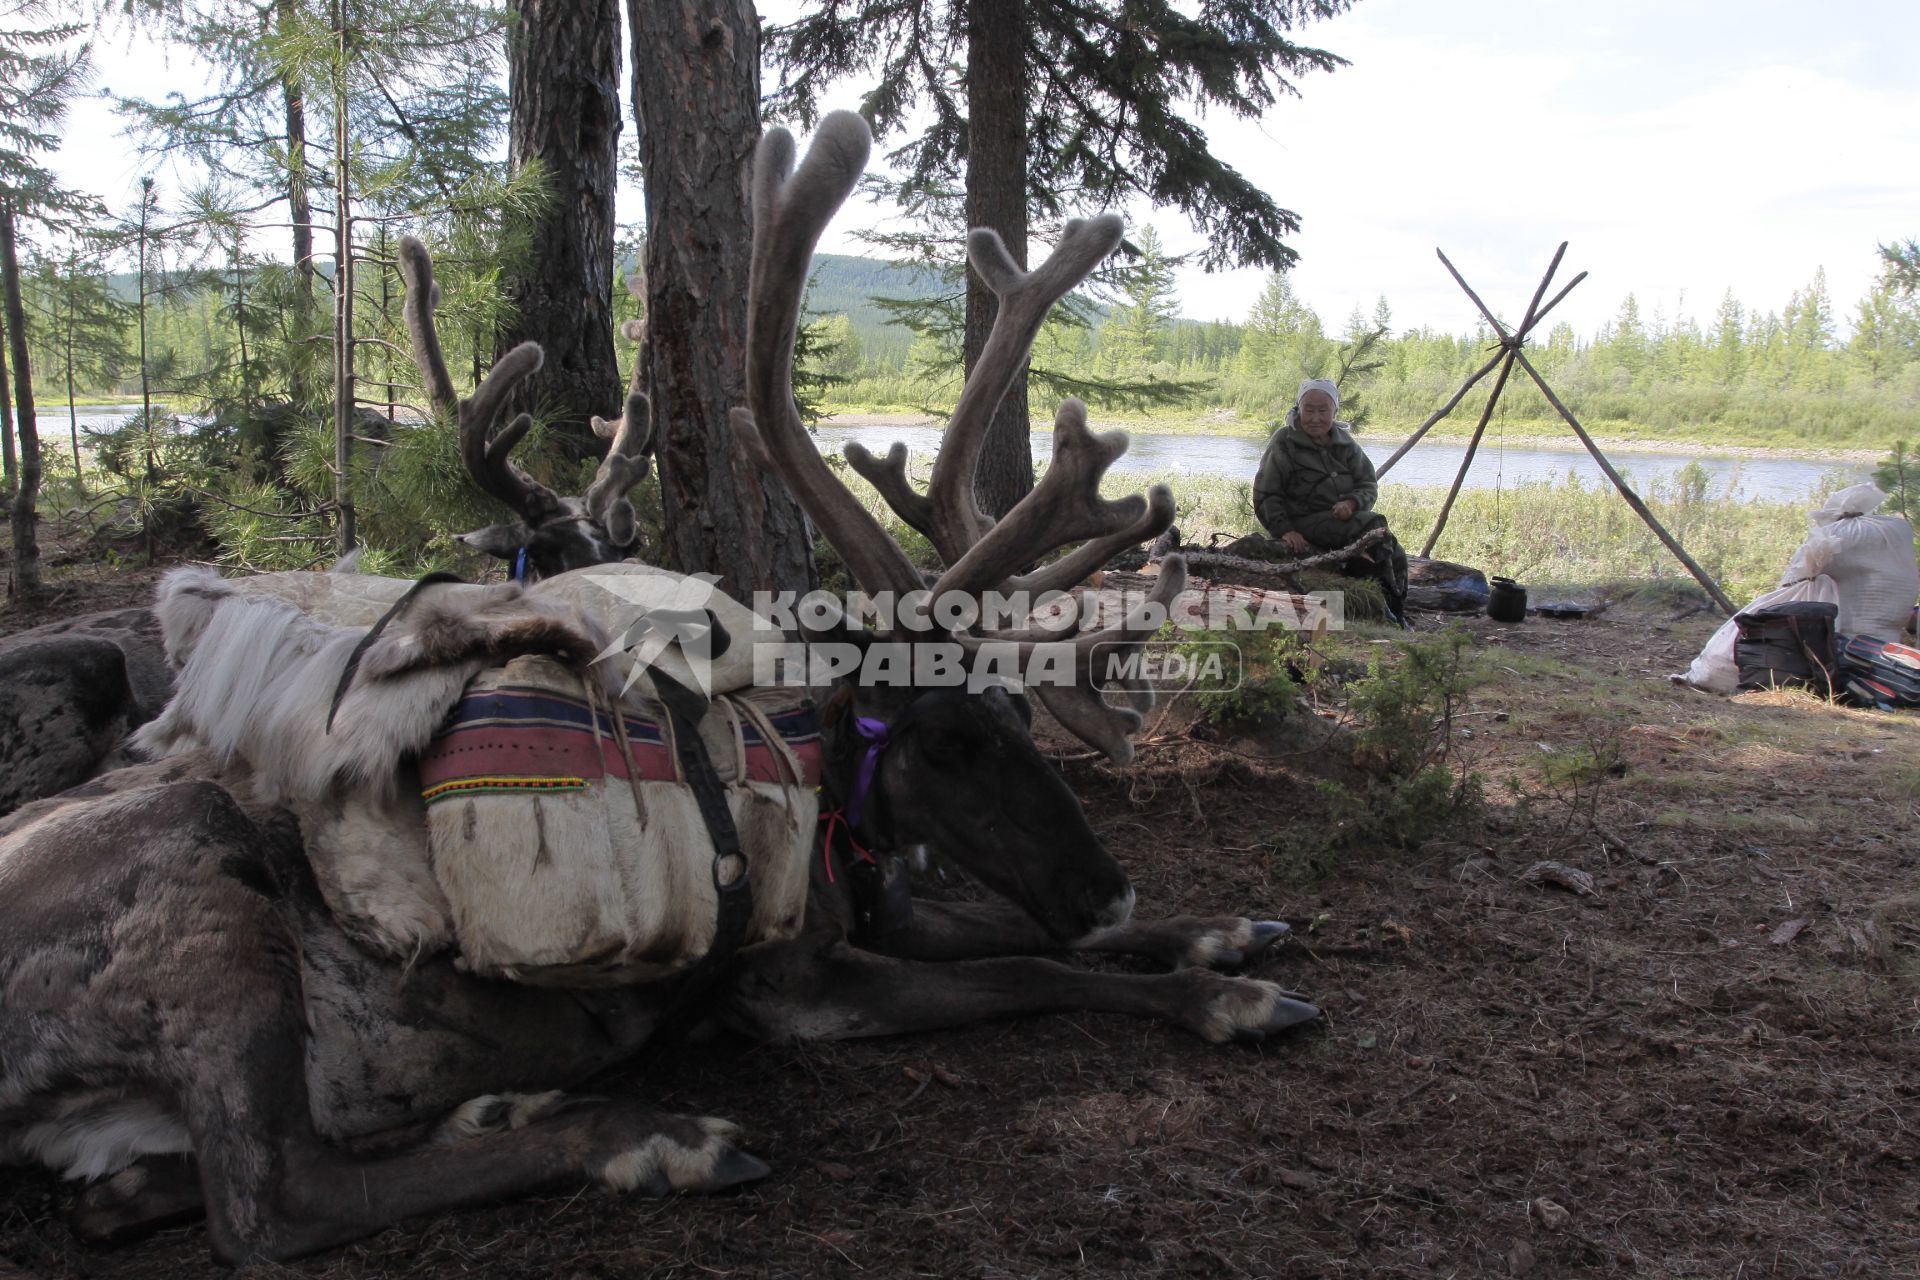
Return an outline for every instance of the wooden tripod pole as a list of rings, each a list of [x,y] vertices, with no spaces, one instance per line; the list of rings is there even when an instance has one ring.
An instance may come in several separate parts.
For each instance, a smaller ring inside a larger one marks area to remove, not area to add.
[[[1405,454],[1409,452],[1432,427],[1447,416],[1459,403],[1474,385],[1504,359],[1506,353],[1501,349],[1486,364],[1464,381],[1452,397],[1437,411],[1425,420],[1390,457],[1376,468],[1376,478],[1382,478]]]
[[[1664,528],[1646,505],[1611,464],[1597,445],[1522,353],[1515,350],[1514,356],[1552,406],[1573,430],[1604,473],[1615,486],[1623,498],[1703,587],[1714,601],[1727,615],[1731,616],[1738,611],[1714,579],[1695,562],[1676,539]]]
[[[1499,350],[1478,370],[1462,383],[1460,387],[1440,409],[1423,422],[1387,460],[1376,468],[1376,478],[1383,477],[1436,424],[1450,414],[1473,386],[1505,358],[1504,343],[1503,349]],[[1521,338],[1539,324],[1589,273],[1581,272],[1555,295],[1552,299],[1533,316],[1532,323],[1520,331]]]
[[[1468,473],[1479,445],[1506,383],[1521,343],[1537,321],[1540,303],[1568,247],[1567,241],[1559,246],[1528,305],[1520,324],[1512,336],[1507,335],[1483,306],[1482,311],[1501,333],[1505,350],[1505,358],[1495,384],[1466,449],[1458,472],[1420,554],[1423,559],[1430,556],[1447,523],[1453,505]],[[1436,249],[1442,261],[1453,272],[1452,264]]]
[[[1450,513],[1514,363],[1514,348],[1504,349],[1498,376],[1465,451],[1459,469],[1420,553],[1422,559],[1430,557],[1434,547],[1445,528]]]

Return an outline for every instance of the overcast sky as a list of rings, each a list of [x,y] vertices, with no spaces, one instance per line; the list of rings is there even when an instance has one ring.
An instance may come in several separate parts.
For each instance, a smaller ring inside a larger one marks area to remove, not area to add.
[[[1219,151],[1303,216],[1295,285],[1332,326],[1384,291],[1400,324],[1464,331],[1477,315],[1433,255],[1440,246],[1494,309],[1518,316],[1558,242],[1571,242],[1561,279],[1582,268],[1592,274],[1557,312],[1587,334],[1613,315],[1629,290],[1649,316],[1656,307],[1709,319],[1727,287],[1748,304],[1774,310],[1824,266],[1837,313],[1846,314],[1877,272],[1876,243],[1920,233],[1920,5],[1907,0],[1847,0],[1821,5],[1770,0],[1532,0],[1361,0],[1350,14],[1309,30],[1317,43],[1349,59],[1352,66],[1305,82],[1302,98],[1281,105],[1257,128],[1221,121],[1212,133]],[[1186,280],[1186,314],[1242,316],[1261,284],[1256,272],[1244,278]]]
[[[1586,269],[1592,275],[1556,312],[1585,336],[1599,328],[1632,290],[1646,315],[1688,313],[1706,322],[1728,287],[1747,305],[1776,310],[1822,266],[1842,325],[1877,271],[1875,243],[1920,235],[1920,4],[1910,0],[1835,0],[1822,6],[1773,0],[1530,0],[1360,0],[1351,13],[1301,33],[1353,65],[1303,82],[1303,93],[1255,123],[1210,116],[1204,123],[1219,154],[1257,179],[1303,219],[1295,287],[1332,328],[1385,293],[1398,329],[1422,325],[1464,333],[1476,313],[1432,255],[1441,246],[1496,311],[1517,317],[1560,239],[1572,242],[1560,279]],[[141,170],[102,103],[78,105],[59,164],[68,180],[123,206]],[[99,48],[103,84],[156,96],[205,78],[189,61],[110,37]],[[1181,311],[1191,317],[1243,319],[1265,278],[1257,270],[1206,276],[1195,270],[1181,276]],[[1175,251],[1198,245],[1176,211],[1128,210],[1130,223],[1151,219]],[[849,209],[842,228],[869,215]]]

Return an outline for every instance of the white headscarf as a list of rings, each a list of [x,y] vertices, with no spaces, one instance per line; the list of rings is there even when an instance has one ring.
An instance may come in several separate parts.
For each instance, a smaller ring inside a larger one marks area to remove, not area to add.
[[[1314,391],[1324,392],[1331,400],[1333,411],[1337,414],[1340,401],[1338,387],[1333,381],[1320,378],[1306,379],[1301,383],[1296,398],[1296,411],[1307,393]]]

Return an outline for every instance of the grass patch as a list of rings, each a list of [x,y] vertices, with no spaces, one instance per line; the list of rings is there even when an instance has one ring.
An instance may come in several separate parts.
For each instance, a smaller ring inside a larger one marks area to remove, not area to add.
[[[1686,608],[1700,603],[1700,589],[1613,489],[1570,480],[1517,485],[1502,491],[1462,490],[1435,555],[1529,583],[1565,585],[1649,609]],[[1807,531],[1805,502],[1738,501],[1709,495],[1703,482],[1682,477],[1649,486],[1642,494],[1659,519],[1738,602],[1772,588]],[[1148,473],[1110,473],[1102,484],[1103,495],[1114,499],[1165,482],[1176,497],[1176,520],[1187,544],[1204,546],[1217,533],[1223,541],[1257,529],[1250,481],[1180,472]],[[1387,485],[1378,504],[1404,545],[1418,547],[1444,499],[1444,488]],[[896,535],[904,528],[869,485],[840,464],[835,471]],[[932,457],[921,453],[909,459],[909,474],[922,487],[931,473]]]

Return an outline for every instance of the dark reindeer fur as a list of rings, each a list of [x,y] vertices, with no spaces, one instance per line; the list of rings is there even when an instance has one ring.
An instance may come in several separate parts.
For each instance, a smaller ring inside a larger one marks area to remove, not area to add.
[[[163,652],[158,623],[151,610],[134,608],[111,611],[56,622],[0,640],[0,762],[0,816],[32,800],[55,793],[124,762],[121,746],[128,734],[158,713],[171,693],[171,675]]]

